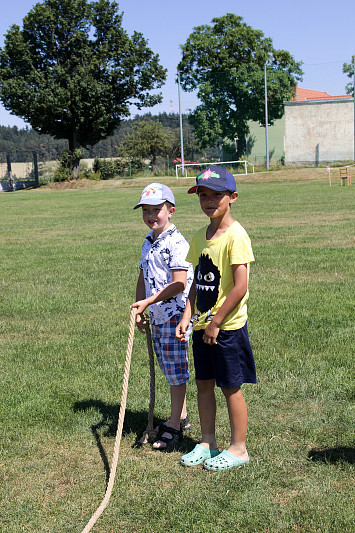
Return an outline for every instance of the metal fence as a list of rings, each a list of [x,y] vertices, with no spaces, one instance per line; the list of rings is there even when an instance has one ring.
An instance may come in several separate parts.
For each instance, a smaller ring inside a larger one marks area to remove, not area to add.
[[[37,152],[28,152],[28,162],[12,162],[11,155],[10,153],[6,153],[0,152],[0,191],[12,191],[32,187],[37,187],[39,184],[38,157]]]

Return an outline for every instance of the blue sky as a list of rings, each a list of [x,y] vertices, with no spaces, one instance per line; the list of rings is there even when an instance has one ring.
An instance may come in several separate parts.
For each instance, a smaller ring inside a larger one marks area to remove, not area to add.
[[[175,81],[176,67],[181,58],[180,44],[184,43],[195,26],[210,23],[212,18],[234,13],[243,17],[245,22],[255,29],[262,30],[265,36],[271,38],[275,48],[288,50],[299,61],[303,61],[304,79],[300,86],[309,89],[324,91],[334,95],[345,93],[345,86],[349,79],[342,72],[343,62],[350,62],[355,50],[355,3],[351,0],[300,0],[250,0],[246,2],[241,0],[181,0],[174,2],[167,0],[123,0],[118,2],[120,12],[124,11],[123,26],[130,36],[134,30],[141,32],[148,41],[149,47],[160,56],[161,64],[168,69],[168,79],[162,90],[164,99],[162,104],[145,110],[157,114],[161,112],[178,112],[178,91]],[[2,0],[3,7],[0,22],[0,48],[4,44],[4,34],[13,23],[22,26],[22,19],[37,2],[33,0],[18,0],[6,2]],[[24,127],[25,123],[19,118],[12,115],[0,105],[0,125]],[[193,94],[183,92],[181,96],[182,111],[187,112],[198,104]]]

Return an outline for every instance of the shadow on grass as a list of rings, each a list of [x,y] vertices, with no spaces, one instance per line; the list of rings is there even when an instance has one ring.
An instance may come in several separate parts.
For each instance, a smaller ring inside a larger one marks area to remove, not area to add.
[[[93,409],[100,413],[101,419],[98,423],[91,426],[91,430],[93,434],[101,458],[103,462],[106,474],[106,483],[108,483],[110,472],[110,464],[105,450],[101,441],[101,435],[105,437],[115,437],[117,432],[119,409],[119,404],[107,404],[99,400],[82,400],[74,403],[73,408],[74,412],[84,412]],[[135,434],[135,442],[132,447],[138,447],[142,446],[139,442],[147,426],[148,414],[146,411],[142,411],[136,412],[126,409],[124,422],[122,432],[122,436],[132,433]],[[184,453],[191,450],[196,443],[189,437],[185,434],[182,442],[175,446],[174,450]],[[158,419],[154,421],[154,426],[163,421]],[[173,450],[168,450],[166,453]]]
[[[309,451],[308,456],[309,460],[315,461],[322,462],[330,464],[334,464],[340,461],[343,462],[347,462],[352,465],[355,461],[355,447],[334,447],[336,448],[318,449],[313,449]]]

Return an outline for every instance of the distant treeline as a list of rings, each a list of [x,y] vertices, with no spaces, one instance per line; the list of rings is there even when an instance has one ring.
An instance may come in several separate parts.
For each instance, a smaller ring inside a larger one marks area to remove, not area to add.
[[[28,127],[21,129],[15,126],[0,126],[0,162],[6,160],[6,154],[9,153],[13,162],[24,162],[32,159],[32,151],[37,152],[39,159],[43,161],[56,160],[60,155],[62,151],[68,148],[67,141],[63,140],[58,140],[46,134],[40,134]],[[147,118],[158,121],[166,128],[170,130],[175,130],[179,129],[179,115],[172,113],[161,113],[158,115],[152,115],[149,113],[142,115],[138,115],[131,119],[124,120],[116,130],[113,135],[101,141],[95,145],[83,150],[83,158],[104,158],[115,157],[117,154],[117,148],[124,137],[131,129],[133,124]],[[191,129],[188,123],[188,115],[183,115],[183,123]]]

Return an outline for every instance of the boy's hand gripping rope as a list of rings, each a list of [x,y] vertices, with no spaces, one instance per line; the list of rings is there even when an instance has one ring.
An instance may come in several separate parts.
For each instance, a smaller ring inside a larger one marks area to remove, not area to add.
[[[125,414],[131,358],[133,346],[135,323],[136,309],[132,308],[130,316],[129,332],[124,372],[122,391],[118,423],[115,442],[111,466],[110,473],[105,495],[101,503],[81,533],[89,533],[96,522],[107,506],[112,492],[116,471],[122,434],[123,425]],[[150,365],[150,377],[151,381],[150,392],[150,399],[147,429],[142,437],[141,441],[147,442],[153,430],[153,420],[155,397],[154,353],[153,352],[150,328],[148,327],[146,331]]]

